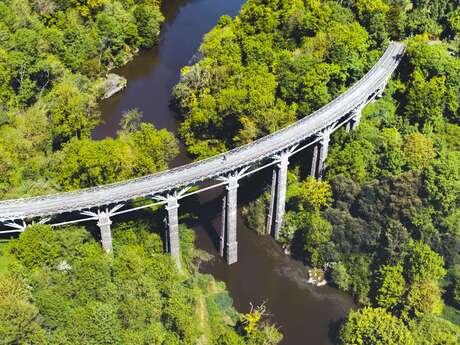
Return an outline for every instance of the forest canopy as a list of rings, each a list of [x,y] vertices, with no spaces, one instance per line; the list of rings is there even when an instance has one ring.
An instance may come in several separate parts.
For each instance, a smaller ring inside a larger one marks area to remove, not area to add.
[[[156,44],[163,16],[160,11],[160,3],[155,0],[127,1],[110,0],[7,0],[0,2],[0,158],[3,164],[0,170],[0,198],[11,198],[19,196],[44,194],[57,191],[88,187],[143,175],[167,168],[167,162],[179,151],[173,135],[165,131],[158,131],[151,125],[122,130],[114,140],[108,139],[96,142],[91,140],[91,132],[101,121],[98,103],[104,92],[103,85],[107,72],[130,61],[140,48],[149,48]]]
[[[365,108],[360,127],[351,133],[340,131],[333,136],[324,180],[307,177],[305,161],[292,167],[288,181],[286,220],[281,233],[281,243],[291,248],[293,256],[309,266],[324,269],[331,284],[351,294],[361,308],[349,314],[336,339],[340,345],[391,344],[456,345],[460,338],[460,79],[460,4],[458,0],[329,0],[248,0],[237,17],[222,16],[214,29],[204,37],[196,64],[182,68],[180,81],[174,88],[171,105],[183,116],[179,134],[193,158],[201,159],[250,142],[303,118],[341,94],[368,71],[392,39],[406,42],[407,53],[381,99]],[[4,0],[0,6],[0,199],[70,190],[109,183],[166,169],[170,160],[179,152],[175,135],[140,121],[141,114],[134,109],[125,113],[118,136],[94,142],[90,133],[101,121],[98,104],[103,92],[102,85],[109,71],[130,61],[139,49],[155,46],[163,17],[157,0]],[[160,225],[139,221],[119,224],[114,228],[114,254],[107,256],[86,229],[71,227],[58,232],[43,224],[30,227],[1,252],[10,265],[0,280],[0,340],[7,344],[105,344],[194,344],[205,339],[214,344],[277,344],[282,337],[276,328],[263,320],[259,309],[243,316],[236,313],[223,286],[196,271],[192,232],[181,228],[183,261],[187,270],[180,273],[163,250]],[[244,209],[248,224],[258,231],[264,227],[270,196],[267,188]]]

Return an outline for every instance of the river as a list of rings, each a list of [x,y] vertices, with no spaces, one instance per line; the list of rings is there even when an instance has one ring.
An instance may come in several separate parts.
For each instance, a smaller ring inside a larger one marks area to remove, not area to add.
[[[351,299],[346,294],[329,287],[314,287],[306,283],[306,269],[302,264],[285,256],[271,238],[260,236],[246,227],[240,213],[238,228],[239,262],[231,266],[226,265],[217,255],[215,237],[220,225],[220,213],[222,190],[203,193],[198,199],[183,202],[180,212],[194,211],[199,218],[194,227],[197,236],[196,243],[198,247],[216,256],[209,262],[200,265],[200,271],[211,274],[217,279],[225,282],[236,307],[241,312],[247,312],[250,308],[250,303],[258,304],[266,302],[272,320],[284,335],[282,345],[331,345],[337,321],[344,317],[353,306]],[[244,0],[164,0],[163,11],[166,19],[161,32],[159,45],[153,49],[142,52],[129,64],[115,72],[127,78],[128,86],[124,91],[100,103],[104,124],[95,129],[93,137],[97,139],[116,135],[122,111],[137,107],[144,115],[143,120],[151,122],[158,128],[165,128],[177,134],[178,116],[168,108],[172,87],[178,82],[180,69],[191,61],[199,46],[204,34],[214,26],[221,15],[227,14],[233,16],[237,14]],[[261,179],[253,176],[252,180],[241,183],[239,199],[240,206],[248,200],[242,192]],[[172,167],[189,162],[182,146],[180,155],[171,163]]]

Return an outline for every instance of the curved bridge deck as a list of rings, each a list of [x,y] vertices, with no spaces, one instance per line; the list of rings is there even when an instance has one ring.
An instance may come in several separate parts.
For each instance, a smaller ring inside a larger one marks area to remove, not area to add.
[[[254,164],[292,147],[308,138],[315,136],[326,128],[367,103],[377,93],[382,91],[391,75],[397,66],[405,48],[404,44],[392,42],[381,58],[365,76],[347,91],[330,103],[310,115],[283,129],[246,145],[208,159],[169,170],[143,177],[112,184],[65,193],[29,198],[0,201],[0,221],[23,219],[35,217],[41,217],[93,208],[122,202],[139,197],[152,195],[182,187],[193,185],[201,181],[226,175],[240,168],[246,167]]]

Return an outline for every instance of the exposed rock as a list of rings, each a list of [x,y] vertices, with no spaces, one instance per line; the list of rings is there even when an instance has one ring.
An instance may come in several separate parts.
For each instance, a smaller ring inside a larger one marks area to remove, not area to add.
[[[313,268],[308,270],[309,277],[308,282],[309,283],[319,287],[327,284],[327,282],[325,279],[325,274],[323,270],[318,268]]]
[[[282,247],[283,251],[285,255],[291,255],[291,250],[289,245],[285,244],[283,244]]]
[[[123,77],[113,73],[109,73],[107,76],[103,86],[104,94],[102,98],[105,99],[109,98],[115,94],[119,92],[125,88],[127,84],[127,79]]]

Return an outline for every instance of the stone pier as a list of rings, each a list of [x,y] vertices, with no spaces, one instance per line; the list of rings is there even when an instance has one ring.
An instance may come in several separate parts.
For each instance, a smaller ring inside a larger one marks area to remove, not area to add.
[[[328,154],[330,138],[331,131],[329,129],[325,129],[323,133],[322,134],[322,138],[320,142],[319,162],[318,165],[318,178],[323,179],[326,168],[326,161]]]
[[[351,120],[351,129],[356,130],[359,125],[361,120],[361,117],[362,109],[360,108],[355,111],[355,114]]]
[[[316,178],[317,167],[318,163],[318,153],[319,149],[318,144],[314,144],[313,149],[313,153],[311,166],[311,170],[310,174],[311,176]]]
[[[98,216],[98,222],[97,224],[100,230],[102,247],[107,253],[112,252],[112,242],[111,225],[112,223],[110,219],[109,214],[108,212],[100,212]]]
[[[277,190],[276,207],[274,236],[275,240],[278,240],[281,227],[282,227],[284,218],[286,197],[287,179],[289,160],[289,154],[284,153],[280,156],[280,160],[277,166],[277,173],[278,177],[277,182]]]
[[[277,172],[275,168],[272,173],[272,181],[271,190],[270,203],[267,217],[266,230],[266,235],[270,235],[272,231],[273,219],[274,207],[276,195]]]
[[[180,253],[179,230],[178,211],[179,205],[177,197],[169,197],[167,200],[167,204],[166,209],[168,213],[168,232],[167,236],[168,246],[170,253],[172,257],[176,263],[178,268],[181,269]]]
[[[230,176],[228,179],[228,183],[226,187],[227,191],[226,200],[227,202],[225,218],[226,218],[226,260],[229,265],[237,262],[238,258],[237,228],[237,202],[238,180],[237,176]]]
[[[222,217],[221,230],[219,248],[219,253],[221,257],[224,257],[225,249],[226,229],[226,215],[227,199],[225,195],[222,201]]]

